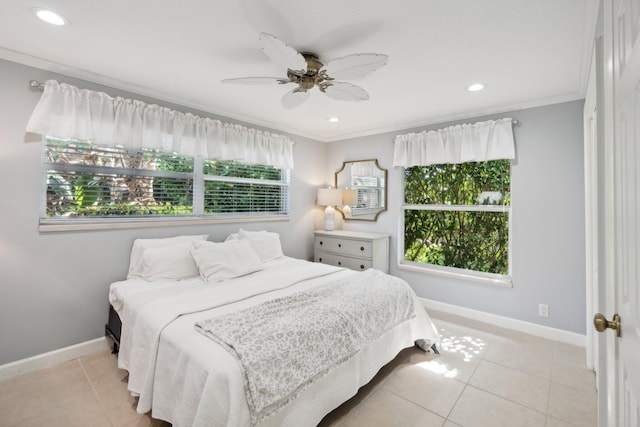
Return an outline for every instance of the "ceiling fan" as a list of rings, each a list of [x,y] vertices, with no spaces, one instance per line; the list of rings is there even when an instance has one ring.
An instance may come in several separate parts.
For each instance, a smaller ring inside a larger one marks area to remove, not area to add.
[[[296,86],[284,95],[281,101],[284,108],[294,108],[300,105],[308,99],[310,95],[309,90],[316,87],[332,99],[347,101],[363,101],[369,99],[369,94],[362,88],[351,83],[336,80],[347,80],[360,78],[372,72],[385,65],[388,59],[388,55],[369,53],[353,54],[335,59],[324,65],[315,53],[305,52],[300,53],[273,35],[266,33],[261,33],[259,37],[259,43],[263,52],[277,65],[287,69],[287,78],[269,77],[248,77],[224,79],[223,83],[257,84],[262,83],[295,84]]]

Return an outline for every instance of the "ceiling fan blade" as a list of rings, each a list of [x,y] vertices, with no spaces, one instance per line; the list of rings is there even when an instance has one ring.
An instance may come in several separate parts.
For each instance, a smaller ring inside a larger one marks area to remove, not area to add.
[[[290,109],[297,107],[303,103],[309,98],[310,94],[308,91],[297,91],[298,88],[294,88],[294,89],[285,94],[281,100],[282,104],[285,108]]]
[[[328,87],[324,91],[327,95],[333,99],[347,101],[364,101],[369,99],[369,95],[362,87],[345,82],[338,82],[332,81]]]
[[[380,68],[386,64],[388,60],[388,56],[383,54],[352,54],[331,61],[324,67],[330,77],[337,79],[351,80],[363,77],[372,72]]]
[[[276,83],[280,83],[283,79],[275,77],[243,77],[241,78],[235,78],[225,79],[221,80],[222,83],[243,84],[253,84]]]
[[[273,62],[279,66],[304,74],[308,68],[304,57],[293,48],[289,46],[273,35],[266,33],[261,33],[259,37],[260,45],[263,51]]]

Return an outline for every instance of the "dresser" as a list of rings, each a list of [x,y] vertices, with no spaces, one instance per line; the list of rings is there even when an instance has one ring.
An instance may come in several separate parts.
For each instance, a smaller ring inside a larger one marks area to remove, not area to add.
[[[375,268],[388,274],[389,266],[389,235],[385,234],[340,230],[332,231],[320,231],[314,231],[314,261],[361,271],[370,268]]]

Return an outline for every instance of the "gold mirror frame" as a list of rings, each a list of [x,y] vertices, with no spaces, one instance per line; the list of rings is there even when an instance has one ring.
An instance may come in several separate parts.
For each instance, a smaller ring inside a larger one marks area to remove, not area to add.
[[[376,221],[380,213],[387,210],[387,169],[381,168],[376,159],[368,159],[364,160],[348,161],[343,162],[341,169],[334,173],[334,180],[335,188],[345,190],[355,190],[355,192],[343,192],[343,204],[337,207],[344,220]],[[353,203],[350,207],[346,202]]]

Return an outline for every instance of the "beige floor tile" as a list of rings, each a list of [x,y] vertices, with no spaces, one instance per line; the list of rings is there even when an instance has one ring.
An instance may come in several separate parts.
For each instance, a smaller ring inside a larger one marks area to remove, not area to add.
[[[429,364],[417,363],[418,364],[404,366],[394,372],[386,382],[382,385],[382,389],[391,391],[399,396],[435,413],[446,418],[460,395],[464,387],[464,383],[458,381],[452,378],[448,378],[440,373],[432,371],[433,365]]]
[[[78,360],[71,360],[52,367],[43,369],[3,381],[0,385],[0,401],[26,395],[44,390],[59,388],[75,381],[85,381],[86,377]]]
[[[552,373],[552,381],[557,383],[584,391],[596,391],[596,380],[594,371],[581,366],[568,363],[560,363],[556,362],[553,366]]]
[[[171,424],[165,421],[155,419],[151,418],[149,414],[140,415],[140,416],[124,424],[117,426],[120,427],[171,427]]]
[[[556,341],[551,340],[546,338],[521,332],[517,330],[505,328],[498,328],[500,331],[500,335],[518,341],[529,343],[541,348],[541,349],[548,350],[553,354],[555,351]]]
[[[431,319],[437,324],[437,320],[444,321],[454,324],[461,325],[465,324],[468,319],[457,315],[445,312],[429,309],[428,308],[428,313]]]
[[[464,427],[539,427],[544,426],[546,417],[544,414],[471,386],[466,386],[448,419]]]
[[[480,358],[486,351],[489,345],[488,338],[488,334],[471,330],[466,328],[458,328],[448,325],[444,325],[439,328],[442,335],[440,345],[441,349],[450,353],[457,353],[468,359]]]
[[[554,343],[547,340],[541,341],[537,339],[527,339],[522,336],[517,339],[510,338],[502,341],[493,343],[488,349],[484,355],[484,359],[488,360],[501,365],[520,370],[525,373],[546,379],[550,379],[553,363],[554,347]]]
[[[428,353],[418,350],[411,353],[405,364],[417,365],[418,364],[425,369],[438,374],[446,378],[451,378],[466,383],[473,373],[481,359],[477,358],[469,358],[458,352],[450,352],[441,347],[439,356],[433,353]]]
[[[457,325],[445,323],[439,325],[442,334],[440,348],[440,356],[437,362],[446,367],[453,377],[458,380],[463,382],[467,382],[477,367],[484,354],[492,344],[493,335],[484,332],[475,330]]]
[[[50,413],[61,408],[78,405],[89,404],[95,400],[95,395],[86,376],[78,378],[74,374],[65,380],[50,372],[44,372],[41,387],[37,387],[37,375],[29,374],[28,385],[23,383],[17,384],[17,389],[21,390],[19,394],[16,389],[11,391],[11,397],[0,400],[0,413],[2,422],[11,425],[19,424],[23,421]]]
[[[514,402],[542,412],[546,413],[549,394],[550,382],[542,378],[523,373],[517,370],[500,365],[487,361],[482,361],[479,365],[469,383],[475,387],[489,392]]]
[[[551,384],[548,415],[569,423],[586,427],[597,427],[597,398],[595,390],[591,392],[586,392],[559,384],[552,382]]]
[[[80,363],[83,368],[93,387],[98,391],[111,386],[115,384],[127,381],[128,375],[127,371],[118,369],[117,364],[117,356],[106,351],[79,359]]]
[[[40,427],[44,426],[51,427],[111,427],[112,425],[101,405],[95,396],[91,396],[94,398],[86,401],[80,401],[75,404],[56,409],[46,414],[25,420],[19,423],[19,427]]]
[[[596,397],[593,373],[584,368],[584,348],[554,342],[453,315],[431,312],[432,316],[442,335],[441,354],[426,353],[416,348],[405,349],[353,397],[323,419],[319,427],[400,426],[474,427],[499,426],[536,427],[596,426]],[[130,396],[126,386],[127,372],[117,369],[117,357],[106,351],[4,381],[0,383],[0,426],[55,426],[171,427],[169,423],[151,418],[149,414],[141,415],[135,411],[136,399]],[[546,398],[549,402],[548,413],[544,413]]]
[[[554,361],[557,363],[573,364],[573,365],[581,367],[586,367],[586,355],[584,347],[576,346],[564,343],[558,342],[557,341],[555,351],[555,357]]]
[[[115,383],[102,389],[97,391],[97,395],[106,411],[113,424],[118,425],[123,425],[144,416],[136,412],[137,399],[133,397],[127,389],[127,383]]]
[[[419,406],[412,403],[381,387],[341,420],[341,426],[346,427],[441,427],[445,420],[437,415]]]
[[[425,352],[415,347],[411,347],[403,350],[388,364],[384,366],[370,382],[361,388],[355,396],[327,415],[320,423],[318,427],[338,427],[344,417],[356,407],[360,404],[379,387],[387,381],[391,374],[403,367],[414,364],[434,360],[439,360],[440,356],[430,352]]]
[[[545,427],[576,427],[573,425],[565,422],[556,418],[548,416],[547,419]]]

